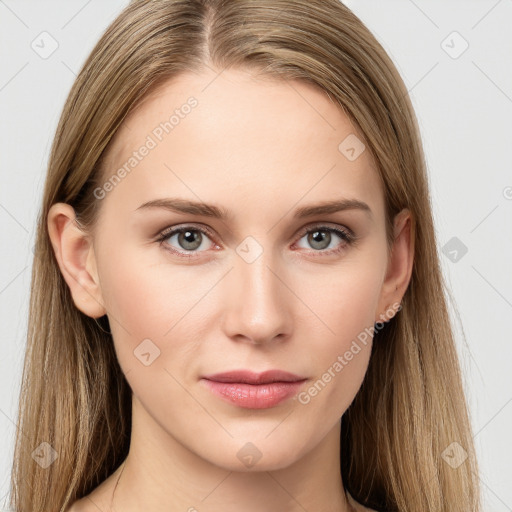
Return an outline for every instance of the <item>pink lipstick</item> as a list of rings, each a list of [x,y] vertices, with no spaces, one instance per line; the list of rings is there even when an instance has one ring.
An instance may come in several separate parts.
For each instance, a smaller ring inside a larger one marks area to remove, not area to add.
[[[211,392],[223,399],[243,408],[256,409],[261,409],[273,407],[296,394],[307,378],[280,370],[271,370],[260,373],[256,373],[246,370],[238,370],[204,376],[202,380]]]

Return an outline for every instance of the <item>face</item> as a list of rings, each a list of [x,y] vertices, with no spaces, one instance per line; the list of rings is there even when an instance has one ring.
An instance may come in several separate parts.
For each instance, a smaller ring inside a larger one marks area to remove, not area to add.
[[[250,470],[246,455],[258,459],[257,470],[285,467],[317,446],[337,424],[359,389],[367,369],[372,342],[369,330],[384,312],[383,286],[388,266],[383,191],[375,166],[359,132],[324,93],[306,84],[257,78],[246,72],[231,70],[218,75],[208,72],[181,75],[149,96],[127,119],[113,141],[104,168],[105,183],[96,193],[101,205],[88,267],[94,272],[109,321],[119,362],[134,393],[138,406],[165,434],[202,459],[232,470]],[[237,370],[259,373],[277,369],[295,375],[296,382],[253,385],[246,383],[219,383],[204,377]],[[347,208],[315,211],[313,205],[349,201]],[[192,206],[189,202],[209,204],[211,208]]]

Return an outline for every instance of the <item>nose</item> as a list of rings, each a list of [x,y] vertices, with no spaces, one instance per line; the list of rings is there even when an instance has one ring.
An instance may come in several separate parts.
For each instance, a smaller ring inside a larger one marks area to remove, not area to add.
[[[287,339],[291,333],[291,307],[293,294],[286,285],[286,277],[282,268],[264,251],[255,261],[249,262],[238,256],[235,257],[234,267],[223,282],[224,305],[223,309],[224,329],[227,336],[234,340],[261,345],[274,341]]]

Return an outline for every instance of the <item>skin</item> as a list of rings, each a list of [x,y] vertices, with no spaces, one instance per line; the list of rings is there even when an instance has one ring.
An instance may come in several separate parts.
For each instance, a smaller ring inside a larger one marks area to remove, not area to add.
[[[309,378],[301,390],[308,390],[350,347],[358,334],[382,320],[390,305],[399,303],[410,280],[413,257],[408,210],[395,217],[395,243],[390,256],[386,246],[383,190],[369,150],[351,162],[337,147],[351,133],[364,138],[323,92],[307,84],[264,79],[242,70],[185,73],[149,96],[124,122],[108,154],[105,176],[110,177],[146,139],[153,129],[193,95],[199,103],[102,201],[99,219],[90,236],[76,226],[73,208],[60,202],[52,207],[48,219],[51,243],[77,308],[94,319],[107,313],[118,359],[134,394],[130,453],[122,466],[93,492],[73,505],[71,511],[203,511],[260,510],[313,511],[366,510],[345,495],[339,467],[340,419],[361,386],[371,353],[372,338],[306,405],[294,397],[266,410],[242,409],[215,396],[199,381],[202,375],[235,369],[282,369]],[[211,203],[230,210],[232,218],[225,220],[155,209],[136,210],[144,202],[169,196]],[[160,245],[155,236],[169,226],[209,227],[215,236],[197,234],[203,241],[190,260],[171,253],[166,246],[186,254],[188,246],[175,235]],[[342,198],[360,199],[369,205],[373,215],[355,209],[294,220],[293,213],[299,207]],[[353,230],[359,240],[352,246],[333,232],[323,246],[300,230],[321,225]],[[133,352],[147,338],[161,351],[149,366],[143,365]],[[247,236],[254,237],[263,252],[250,264],[236,251]],[[237,458],[237,452],[250,441],[262,456],[251,468]]]

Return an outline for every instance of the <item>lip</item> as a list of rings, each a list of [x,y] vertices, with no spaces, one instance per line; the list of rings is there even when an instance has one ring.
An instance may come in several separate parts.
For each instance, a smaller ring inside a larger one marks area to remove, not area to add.
[[[201,380],[213,394],[239,407],[251,409],[261,409],[274,407],[297,393],[299,389],[308,378],[303,377],[281,370],[270,370],[260,373],[256,373],[246,370],[233,371],[204,376]]]
[[[277,382],[295,382],[305,380],[305,378],[292,373],[281,370],[270,370],[259,373],[253,372],[249,370],[234,370],[232,371],[226,372],[203,376],[203,378],[212,381],[230,383],[265,384]]]

